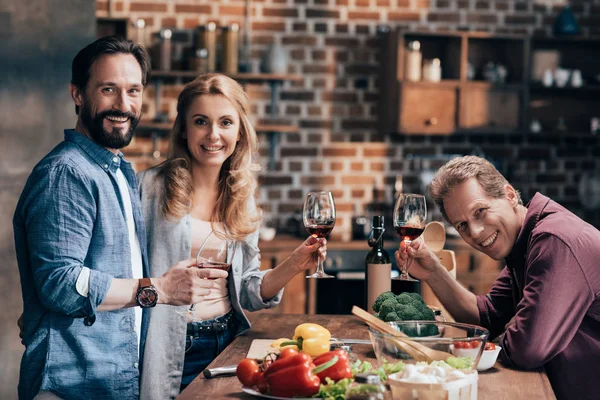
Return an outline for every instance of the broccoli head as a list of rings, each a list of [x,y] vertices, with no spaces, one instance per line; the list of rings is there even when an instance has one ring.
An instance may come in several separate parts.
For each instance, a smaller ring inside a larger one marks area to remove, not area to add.
[[[410,294],[411,293],[403,292],[396,296],[396,299],[400,304],[411,305],[418,303]]]
[[[385,300],[392,298],[395,298],[394,292],[388,291],[379,295],[375,301],[372,306],[375,312],[379,312],[382,304]]]
[[[401,320],[401,319],[396,312],[391,312],[386,315],[385,320],[387,322],[393,321],[397,321]]]
[[[379,318],[386,320],[386,316],[390,313],[395,312],[398,305],[398,304],[395,298],[389,298],[386,300],[382,302],[379,312]]]

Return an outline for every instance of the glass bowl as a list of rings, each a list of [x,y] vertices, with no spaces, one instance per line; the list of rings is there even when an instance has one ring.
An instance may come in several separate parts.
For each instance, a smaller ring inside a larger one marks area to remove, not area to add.
[[[399,340],[393,335],[382,333],[369,327],[369,333],[376,357],[380,365],[386,362],[393,363],[400,361],[413,364],[419,361],[430,361],[430,359],[445,355],[459,357],[466,356],[455,349],[469,349],[468,356],[472,362],[472,370],[478,365],[489,334],[488,330],[482,327],[474,325],[450,322],[430,321],[396,321],[387,323],[394,328],[408,335],[410,337]],[[416,343],[412,346],[407,344],[406,340]],[[426,348],[433,350],[430,354]]]

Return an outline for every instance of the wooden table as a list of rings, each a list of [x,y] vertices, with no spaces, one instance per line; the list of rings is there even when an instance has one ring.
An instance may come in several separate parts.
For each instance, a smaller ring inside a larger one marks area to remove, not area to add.
[[[355,317],[350,315],[302,315],[264,314],[258,316],[254,322],[250,333],[246,336],[239,337],[229,346],[211,363],[209,367],[218,367],[238,364],[245,357],[253,339],[273,339],[281,337],[292,337],[296,326],[305,322],[311,322],[319,324],[330,330],[333,336],[338,338],[369,339],[368,331],[365,325]],[[487,371],[479,373],[478,400],[514,400],[555,399],[552,388],[544,371],[519,371],[506,368],[497,363],[494,367]],[[177,399],[183,400],[194,399],[221,399],[225,398],[246,399],[256,398],[242,392],[240,383],[235,376],[205,379],[201,373]],[[367,360],[377,366],[375,355],[370,345],[352,345],[354,353],[362,360]]]

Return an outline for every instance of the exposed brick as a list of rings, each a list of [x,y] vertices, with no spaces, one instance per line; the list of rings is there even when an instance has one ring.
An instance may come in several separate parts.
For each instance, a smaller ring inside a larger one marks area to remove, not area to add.
[[[336,5],[341,6],[345,6],[349,5],[349,0],[336,0]]]
[[[366,157],[394,157],[396,153],[395,148],[391,148],[387,147],[386,148],[380,147],[378,148],[364,148],[363,151],[363,155]]]
[[[219,11],[218,11],[220,16],[227,15],[243,16],[245,13],[245,7],[243,6],[223,5],[219,5]]]
[[[301,179],[301,184],[306,185],[334,185],[335,183],[335,177],[333,176],[302,176]]]
[[[475,9],[478,10],[487,10],[489,9],[491,4],[490,3],[489,1],[476,1],[475,4]]]
[[[349,55],[347,51],[336,51],[334,55],[334,59],[336,62],[343,63],[348,61],[349,57]]]
[[[317,5],[329,5],[329,0],[313,0],[314,4]]]
[[[177,22],[176,18],[171,17],[161,18],[161,26],[164,28],[173,28],[177,27]]]
[[[503,11],[509,10],[510,8],[510,3],[507,1],[496,1],[494,4],[496,10]]]
[[[379,7],[390,7],[391,5],[391,1],[389,0],[376,0],[376,6]]]
[[[295,32],[306,32],[308,31],[308,27],[307,23],[303,22],[295,22],[292,27],[292,30]]]
[[[381,172],[385,170],[385,164],[381,162],[372,162],[370,165],[370,170],[372,171],[376,171]]]
[[[379,12],[375,12],[357,11],[355,12],[351,11],[349,12],[348,13],[348,19],[351,20],[370,20],[377,21],[381,18]]]
[[[407,11],[408,12],[389,12],[388,15],[388,20],[393,21],[419,21],[420,17],[419,13],[415,12],[411,12]]]
[[[353,175],[355,176],[343,176],[341,180],[343,185],[372,185],[373,183],[373,177],[369,175],[370,176],[359,176]]]
[[[297,18],[298,16],[298,10],[294,8],[263,8],[263,16],[268,17],[276,17]]]
[[[315,32],[320,33],[327,33],[328,31],[328,24],[320,22],[318,22],[314,24],[314,28]]]
[[[338,33],[348,33],[349,31],[349,26],[346,24],[336,24],[335,27],[335,32]]]
[[[270,200],[277,200],[281,199],[281,190],[277,190],[277,189],[275,190],[269,190],[267,193],[267,198]]]
[[[356,92],[344,92],[346,93],[338,92],[324,92],[321,94],[321,98],[323,101],[342,102],[356,102],[358,99]]]
[[[327,54],[325,50],[314,50],[310,53],[312,54],[312,59],[316,61],[322,61],[326,60],[326,54]]]
[[[351,105],[349,111],[350,115],[354,116],[355,117],[362,117],[364,114],[364,107],[361,105]]]
[[[309,106],[308,109],[308,115],[311,117],[318,117],[322,116],[322,107],[320,106]]]
[[[365,167],[364,162],[360,161],[362,162],[352,162],[350,165],[350,170],[354,172],[363,172]]]
[[[307,18],[322,18],[339,19],[339,11],[324,9],[307,8],[305,12]]]
[[[290,176],[277,176],[271,175],[265,176],[263,175],[258,178],[260,185],[264,186],[287,185],[291,184],[292,182],[292,177]]]
[[[316,38],[312,36],[295,36],[293,37],[287,36],[282,38],[282,44],[287,45],[297,45],[312,46],[316,46],[317,42]]]
[[[319,88],[326,88],[327,84],[327,83],[326,79],[316,78],[314,78],[312,82],[312,87],[316,89]]]
[[[430,12],[427,16],[428,21],[433,22],[459,22],[461,16],[457,13],[446,13],[434,12]]]
[[[288,167],[290,172],[301,172],[302,170],[303,163],[301,162],[294,161],[290,161]]]
[[[523,160],[524,159],[546,159],[550,158],[551,154],[550,149],[546,147],[527,147],[519,149],[519,159]]]
[[[296,212],[297,211],[302,210],[302,203],[297,204],[295,203],[281,203],[279,206],[279,212],[288,213]]]
[[[324,166],[323,162],[311,162],[309,166],[309,172],[321,172],[324,170]]]
[[[175,13],[189,13],[210,14],[211,12],[211,5],[205,5],[183,4],[175,4]],[[133,10],[132,7],[137,3],[130,3],[130,11],[143,11],[141,10]],[[165,8],[161,11],[166,11],[166,3]],[[159,11],[158,9],[153,11]],[[155,4],[158,5],[160,4]]]
[[[326,147],[324,148],[323,149],[323,156],[340,157],[347,157],[356,156],[357,150],[356,148],[352,147]]]
[[[314,93],[310,91],[297,92],[283,91],[281,93],[281,100],[288,100],[309,101],[313,101],[314,99]]]
[[[498,18],[496,14],[473,14],[469,13],[467,16],[467,23],[493,24],[495,24],[498,22]]]
[[[327,129],[331,129],[333,126],[333,121],[321,119],[319,120],[300,120],[298,125],[302,128]]]
[[[311,148],[301,147],[295,146],[297,147],[289,148],[281,148],[281,156],[284,157],[295,157],[302,156],[304,157],[309,156],[313,156],[313,157],[317,155],[317,149],[315,148]]]
[[[294,189],[288,191],[288,198],[291,199],[304,199],[304,195],[302,190]]]
[[[337,46],[355,48],[358,46],[358,39],[352,38],[333,38],[329,37],[331,38],[325,38],[325,45],[328,46]]]
[[[285,114],[292,116],[299,115],[301,112],[301,107],[294,105],[287,105],[285,109]]]
[[[322,135],[312,133],[314,134],[308,134],[307,141],[310,144],[321,144],[322,142]]]
[[[519,14],[521,15],[506,15],[505,18],[505,23],[508,24],[526,24],[531,25],[535,24],[536,20],[536,19],[535,15],[525,15]]]
[[[347,65],[345,70],[347,74],[357,74],[366,75],[377,74],[379,70],[380,67],[378,65],[358,64],[349,64],[351,65]]]
[[[316,64],[310,64],[308,65],[304,65],[302,68],[304,73],[323,74],[334,74],[336,69],[334,64],[326,64],[322,65]]]
[[[450,8],[450,1],[448,0],[437,0],[436,3],[436,8],[439,9]]]
[[[285,23],[281,22],[254,22],[251,24],[253,32],[254,31],[271,31],[284,32],[286,27],[285,28]]]
[[[341,162],[336,161],[332,161],[330,165],[331,172],[332,171],[340,171],[344,170],[344,164]]]
[[[355,4],[356,7],[369,7],[370,5],[370,0],[355,0],[354,4]]]

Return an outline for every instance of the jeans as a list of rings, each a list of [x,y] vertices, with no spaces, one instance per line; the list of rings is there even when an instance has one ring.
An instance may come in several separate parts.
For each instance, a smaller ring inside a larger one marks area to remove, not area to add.
[[[220,332],[215,331],[201,332],[195,336],[191,335],[186,335],[185,356],[182,380],[180,391],[184,390],[234,339],[238,326],[237,319],[234,315],[229,321],[226,329]],[[212,321],[219,321],[224,317],[219,317]],[[211,321],[204,321],[199,324],[209,323]]]

